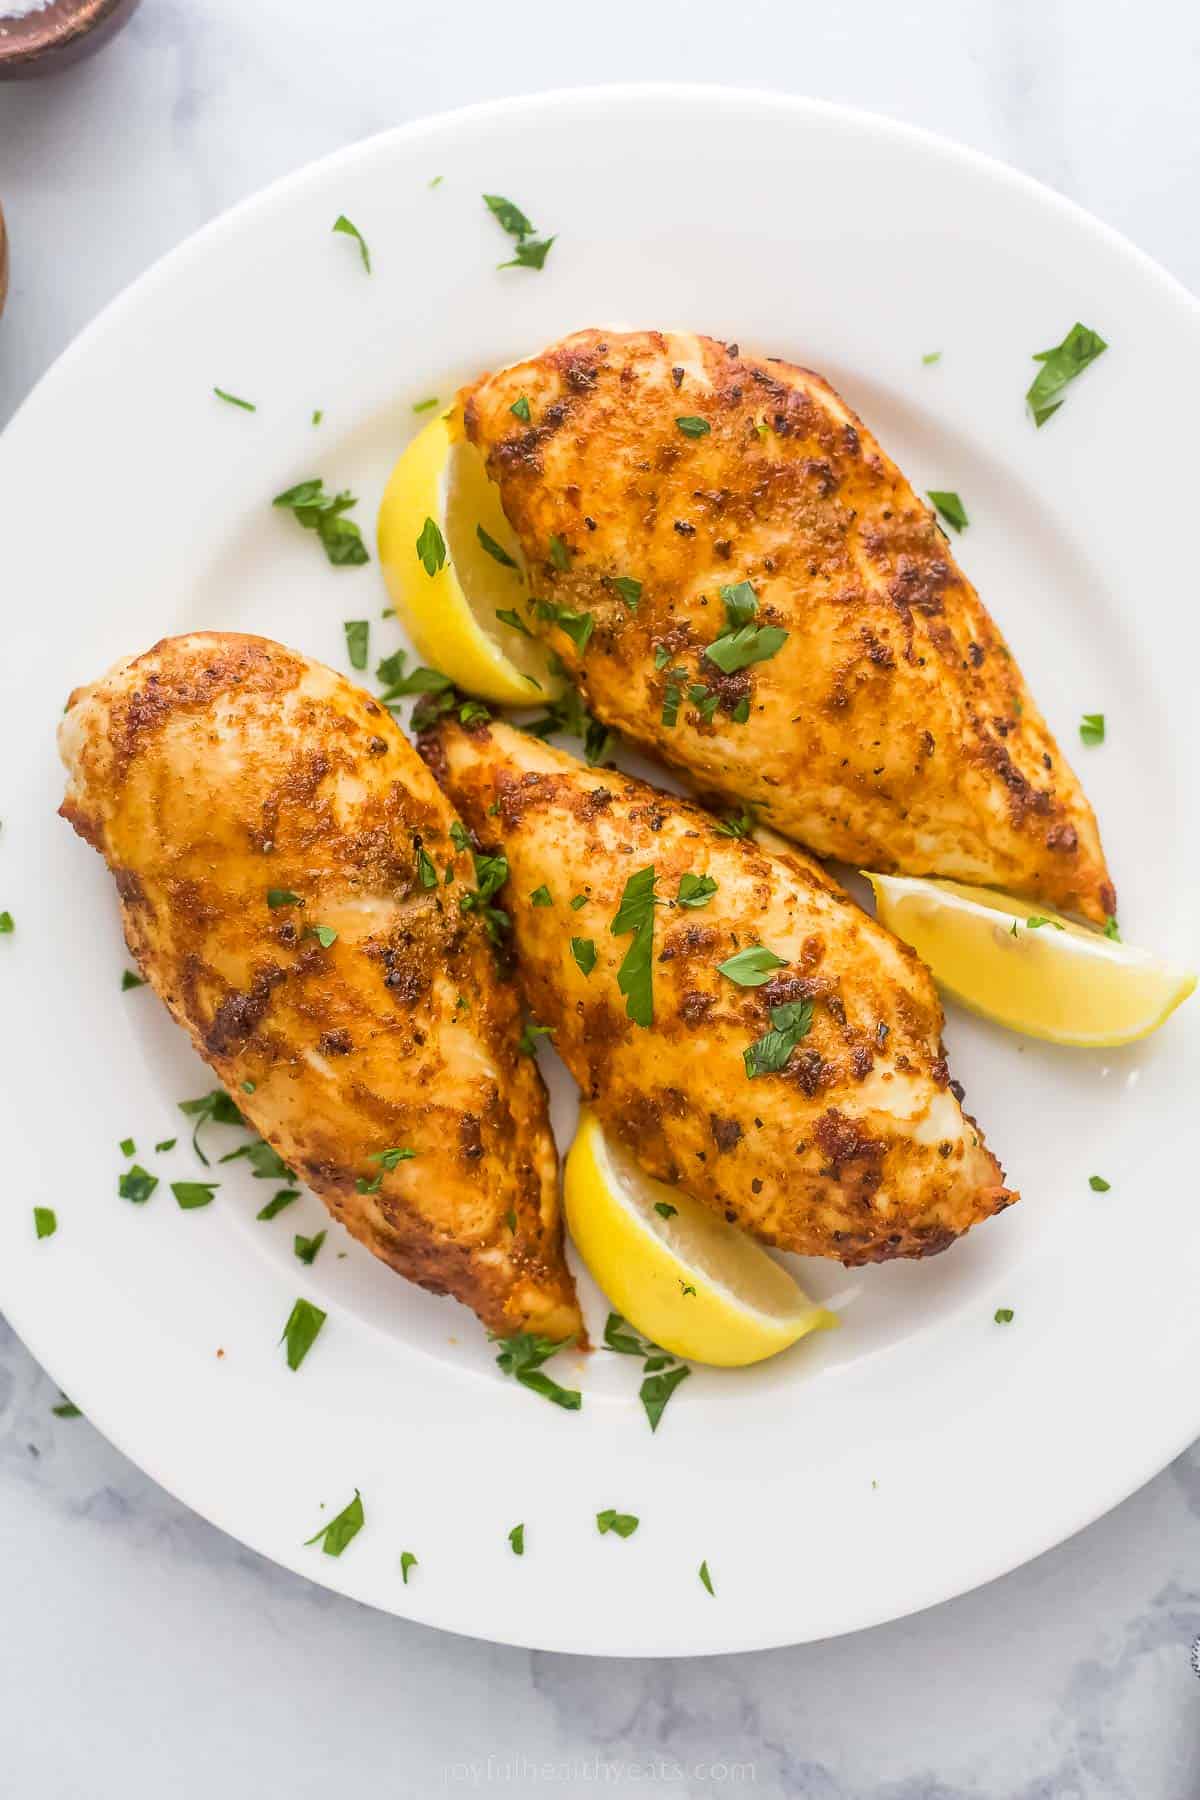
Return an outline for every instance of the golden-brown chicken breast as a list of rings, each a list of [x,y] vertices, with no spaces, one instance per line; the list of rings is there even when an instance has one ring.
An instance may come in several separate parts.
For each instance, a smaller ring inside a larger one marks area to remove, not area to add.
[[[702,810],[614,772],[592,770],[509,725],[463,727],[452,720],[429,729],[419,746],[481,843],[501,846],[510,874],[499,900],[509,916],[520,974],[534,1021],[553,1030],[553,1043],[607,1128],[623,1140],[649,1174],[681,1186],[774,1246],[854,1263],[932,1253],[1016,1198],[952,1090],[940,1040],[942,1013],[930,977],[916,956],[862,911],[807,856],[726,835]]]
[[[482,451],[526,560],[533,598],[528,624],[551,642],[597,717],[690,774],[702,790],[756,804],[770,824],[815,852],[877,871],[939,876],[996,887],[1100,923],[1117,908],[1092,812],[1031,697],[1019,669],[929,511],[865,427],[825,382],[807,371],[693,335],[584,331],[464,391],[465,432]]]
[[[556,1339],[582,1334],[581,1318],[563,1257],[556,1157],[543,1087],[532,1059],[518,1053],[519,1007],[515,989],[499,979],[482,912],[464,899],[475,890],[472,860],[450,806],[386,710],[332,671],[263,638],[200,632],[164,641],[73,695],[59,735],[69,779],[62,814],[104,856],[116,879],[127,942],[141,969],[253,1125],[350,1231],[391,1267],[434,1292],[454,1294],[499,1335],[529,1329]]]

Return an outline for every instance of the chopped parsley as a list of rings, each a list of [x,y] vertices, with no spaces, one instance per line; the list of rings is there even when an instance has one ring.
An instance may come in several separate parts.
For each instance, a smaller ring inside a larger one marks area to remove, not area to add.
[[[632,940],[618,971],[618,989],[626,997],[626,1016],[639,1026],[650,1027],[653,1023],[652,958],[656,876],[654,866],[650,865],[630,876],[625,884],[620,905],[610,927],[611,933],[616,936],[632,933]]]
[[[193,1210],[208,1206],[212,1201],[219,1183],[182,1181],[171,1184],[171,1190],[181,1210]]]
[[[677,666],[667,671],[665,682],[661,715],[661,723],[668,728],[674,728],[677,723],[684,682],[688,671],[683,666]]]
[[[564,1344],[524,1331],[504,1339],[493,1336],[493,1340],[502,1346],[496,1360],[502,1372],[512,1376],[527,1388],[566,1410],[581,1410],[582,1398],[580,1391],[566,1389],[542,1372],[542,1365],[563,1348]]]
[[[417,847],[416,863],[418,878],[421,886],[428,890],[434,889],[440,884],[436,868],[432,860],[423,847]]]
[[[403,1585],[408,1585],[409,1573],[412,1568],[418,1565],[418,1557],[410,1551],[406,1550],[401,1553],[400,1564]]]
[[[273,1218],[300,1197],[300,1190],[296,1189],[285,1188],[277,1192],[270,1201],[263,1206],[256,1215],[256,1219],[260,1221],[267,1221]]]
[[[531,418],[530,404],[528,398],[522,394],[510,407],[510,413],[525,423],[529,423]]]
[[[343,515],[357,504],[357,499],[347,489],[330,496],[324,492],[322,478],[310,478],[276,496],[272,503],[275,507],[290,510],[302,528],[316,531],[329,561],[335,566],[351,566],[365,564],[369,559],[358,524]]]
[[[122,1155],[126,1157],[130,1157],[134,1155],[136,1151],[136,1146],[135,1141],[131,1138],[126,1138],[120,1141],[119,1148]]]
[[[294,1175],[276,1151],[261,1137],[255,1136],[251,1141],[228,1153],[219,1159],[222,1164],[233,1160],[248,1159],[256,1179],[295,1180]]]
[[[786,642],[789,634],[778,626],[756,626],[753,622],[757,612],[757,597],[751,583],[744,581],[735,585],[722,586],[719,592],[725,607],[728,629],[704,649],[704,657],[725,673],[732,673],[775,656]]]
[[[414,414],[420,414],[433,409],[439,404],[438,396],[433,396],[412,404],[412,410]]]
[[[706,906],[718,889],[718,882],[707,874],[699,875],[689,872],[681,875],[677,897],[677,904],[686,908],[698,909]]]
[[[1103,936],[1112,941],[1121,942],[1120,933],[1116,916],[1108,915],[1105,922]]]
[[[60,1403],[51,1408],[52,1414],[57,1417],[66,1419],[82,1416],[80,1408],[72,1402],[64,1395]]]
[[[715,1597],[715,1592],[706,1559],[700,1563],[698,1574],[701,1582],[709,1594]]]
[[[327,1234],[325,1229],[310,1237],[305,1237],[299,1234],[294,1235],[294,1252],[297,1258],[305,1265],[312,1265],[324,1242]]]
[[[473,856],[474,870],[478,887],[464,891],[459,898],[460,910],[464,912],[477,911],[482,918],[487,935],[494,944],[499,944],[503,933],[509,929],[510,921],[507,912],[488,903],[507,880],[509,871],[507,861],[503,854],[478,854]]]
[[[518,1556],[523,1556],[525,1547],[524,1540],[525,1527],[523,1522],[514,1526],[507,1535],[513,1553]]]
[[[561,537],[555,534],[551,534],[548,541],[550,559],[554,568],[560,572],[567,572],[571,569],[572,559],[570,548]]]
[[[796,1001],[770,1008],[771,1029],[745,1049],[743,1056],[746,1075],[750,1080],[767,1073],[778,1072],[784,1068],[794,1048],[808,1033],[812,1025],[813,1009],[811,1000]]]
[[[373,1153],[368,1156],[368,1160],[379,1163],[384,1170],[393,1171],[401,1162],[414,1159],[417,1151],[408,1147],[390,1147],[382,1151]]]
[[[126,992],[146,985],[145,979],[128,970],[122,972],[121,991]]]
[[[173,1149],[176,1145],[177,1139],[173,1137],[168,1139],[157,1142],[154,1147],[156,1153],[166,1153]]]
[[[1085,746],[1093,747],[1105,741],[1105,717],[1103,713],[1083,714],[1080,725],[1080,739]]]
[[[495,609],[495,617],[501,622],[516,630],[527,637],[532,638],[532,634],[529,629],[515,609]]]
[[[1076,322],[1060,344],[1044,352],[1035,353],[1034,360],[1042,365],[1026,395],[1026,400],[1037,427],[1041,427],[1059,408],[1063,402],[1065,388],[1109,347],[1096,332]]]
[[[42,1239],[54,1235],[57,1229],[57,1219],[55,1211],[48,1207],[36,1206],[32,1209],[35,1227],[36,1237]]]
[[[583,975],[589,976],[595,967],[597,959],[597,950],[593,940],[580,937],[571,937],[570,942],[572,956]]]
[[[118,1183],[118,1196],[137,1204],[142,1204],[148,1200],[159,1184],[157,1177],[151,1174],[139,1165],[135,1164],[131,1169],[121,1174]]]
[[[463,853],[470,848],[470,840],[465,828],[458,819],[452,819],[449,829],[449,835],[456,850]]]
[[[540,1037],[552,1035],[555,1027],[538,1024],[531,1019],[524,1024],[518,1043],[518,1051],[522,1054],[532,1057],[536,1055],[537,1041]]]
[[[356,1488],[352,1501],[333,1519],[318,1529],[311,1538],[305,1541],[306,1546],[321,1541],[323,1552],[328,1555],[339,1556],[362,1528],[365,1522],[365,1515],[360,1493]]]
[[[345,214],[340,214],[332,228],[333,232],[348,235],[357,242],[363,266],[367,273],[371,274],[371,265],[369,249],[365,240],[359,230]]]
[[[994,1322],[998,1324],[1007,1324],[1011,1323],[1014,1317],[1013,1309],[1009,1308],[998,1308],[994,1314]]]
[[[580,910],[583,906],[587,904],[588,898],[587,894],[576,894],[570,901],[570,909],[574,911]]]
[[[921,359],[924,366],[935,364],[941,359],[942,353],[941,350],[923,354]]]
[[[682,416],[676,418],[675,422],[680,432],[687,437],[694,440],[709,434],[711,430],[711,424],[706,420],[697,416]]]
[[[9,910],[0,911],[0,935],[13,933],[15,928],[13,917]]]
[[[242,1115],[228,1094],[222,1089],[218,1088],[199,1098],[178,1103],[180,1111],[195,1120],[192,1136],[192,1146],[200,1160],[206,1166],[211,1166],[199,1143],[199,1134],[202,1128],[209,1123],[225,1124],[245,1127],[246,1123]]]
[[[485,529],[480,523],[476,525],[476,536],[481,546],[497,563],[506,568],[517,569],[518,565],[514,559]]]
[[[1031,915],[1025,921],[1027,930],[1034,930],[1049,926],[1060,931],[1065,929],[1064,925],[1057,920],[1039,915]]]
[[[629,1538],[638,1529],[639,1521],[638,1516],[621,1513],[611,1508],[597,1512],[596,1517],[597,1528],[602,1536],[613,1531],[623,1539]]]
[[[611,578],[610,584],[622,601],[631,612],[636,612],[642,593],[642,584],[639,580],[625,576]]]
[[[416,554],[429,577],[433,577],[445,566],[447,553],[444,537],[436,522],[427,515],[416,543]]]
[[[406,674],[407,652],[398,650],[380,661],[376,669],[376,678],[386,690],[380,697],[382,704],[389,705],[395,700],[415,693],[422,694],[444,693],[452,687],[451,679],[438,670],[421,666]]]
[[[756,820],[750,806],[745,806],[740,814],[729,816],[715,823],[713,829],[717,835],[743,839],[748,838],[756,826]]]
[[[214,385],[213,394],[224,402],[246,411],[253,412],[257,410],[256,405]]]
[[[543,884],[531,892],[529,897],[532,905],[539,907],[552,907],[554,903],[549,888]]]
[[[315,924],[308,927],[308,934],[316,937],[321,947],[326,949],[330,948],[337,939],[338,933],[335,929],[325,925]]]
[[[664,1201],[654,1202],[654,1210],[665,1220],[678,1215],[678,1208],[672,1204]]]
[[[639,1393],[652,1432],[656,1431],[666,1405],[677,1388],[692,1372],[687,1364],[680,1364],[675,1367],[660,1373],[648,1375],[642,1384]]]
[[[344,621],[343,627],[345,636],[348,658],[352,667],[357,670],[363,670],[367,667],[369,636],[369,622],[365,620]]]
[[[289,1368],[295,1371],[300,1367],[324,1325],[327,1316],[325,1312],[304,1298],[298,1298],[286,1322],[280,1341],[286,1341],[286,1358]]]
[[[927,495],[942,518],[957,532],[961,532],[969,523],[963,503],[956,492],[930,490]]]
[[[1104,1177],[1097,1175],[1093,1175],[1089,1177],[1089,1186],[1092,1191],[1097,1192],[1105,1192],[1110,1191],[1111,1185]]]
[[[589,612],[572,611],[553,602],[539,600],[536,604],[537,616],[544,621],[555,623],[573,642],[580,657],[584,654],[594,628],[594,615]]]
[[[759,987],[769,981],[776,970],[786,966],[786,959],[781,959],[768,948],[760,944],[749,946],[717,965],[717,970],[740,987]]]
[[[284,889],[267,889],[267,907],[274,909],[296,905],[303,904],[301,897],[290,890]]]
[[[498,268],[517,267],[542,269],[555,237],[539,238],[535,236],[535,228],[519,207],[505,197],[484,194],[484,202],[505,231],[516,240],[513,258],[500,264]]]

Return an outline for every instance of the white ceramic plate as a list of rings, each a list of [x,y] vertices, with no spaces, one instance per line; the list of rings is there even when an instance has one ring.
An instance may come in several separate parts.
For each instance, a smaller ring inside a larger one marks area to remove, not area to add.
[[[1142,1047],[1115,1053],[1064,1053],[952,1016],[951,1062],[1025,1200],[940,1259],[855,1273],[810,1264],[809,1286],[842,1299],[846,1327],[749,1373],[695,1372],[650,1436],[627,1358],[574,1356],[586,1405],[567,1415],[504,1379],[472,1317],[403,1283],[335,1231],[311,1271],[293,1258],[291,1237],[324,1221],[311,1195],[269,1225],[254,1220],[265,1189],[232,1163],[207,1211],[177,1211],[166,1182],[199,1173],[175,1102],[213,1085],[149,990],[120,992],[124,953],[110,877],[61,820],[54,729],[69,687],[166,634],[208,626],[264,632],[343,667],[342,620],[372,618],[372,659],[400,643],[376,566],[336,571],[270,497],[312,473],[356,491],[368,527],[390,463],[418,423],[411,404],[588,323],[694,327],[822,370],[863,414],[918,486],[958,489],[973,521],[956,548],[1011,641],[1100,814],[1128,939],[1194,959],[1197,884],[1194,420],[1200,411],[1200,328],[1192,300],[1128,245],[1048,191],[962,150],[880,119],[748,92],[634,87],[488,105],[381,136],[300,172],[211,225],[157,266],[82,334],[0,440],[5,620],[0,901],[17,925],[0,943],[0,1076],[8,1173],[0,1216],[0,1304],[54,1377],[112,1439],[174,1493],[258,1551],[365,1602],[465,1633],[562,1650],[655,1654],[732,1650],[817,1638],[897,1616],[977,1585],[1056,1543],[1143,1483],[1200,1430],[1200,1210],[1195,1192],[1199,1004]],[[1079,317],[1112,345],[1040,433],[1022,408],[1035,353]],[[511,195],[556,242],[544,272],[495,271],[508,242],[480,203],[483,190]],[[276,1339],[298,1293],[327,1308],[330,1323],[299,1373],[289,1373]],[[359,1488],[368,1524],[339,1560],[302,1545]],[[164,1181],[148,1206],[117,1199],[124,1136]],[[599,1537],[593,1515],[609,1505],[641,1516],[635,1538]],[[331,224],[345,211],[371,243],[373,275]],[[1106,745],[1079,747],[1082,712],[1107,714]],[[58,1234],[35,1241],[33,1205],[57,1209]],[[253,415],[216,402],[213,383],[258,403]],[[563,1079],[554,1103],[564,1142],[574,1106]],[[526,1556],[513,1557],[505,1534],[526,1523]],[[400,1551],[421,1559],[403,1586]]]

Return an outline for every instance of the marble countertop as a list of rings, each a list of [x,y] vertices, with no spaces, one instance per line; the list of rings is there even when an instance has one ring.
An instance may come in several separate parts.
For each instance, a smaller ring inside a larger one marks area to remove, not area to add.
[[[1200,1690],[1187,1656],[1200,1624],[1200,1454],[1194,1449],[1108,1518],[1009,1578],[913,1619],[835,1642],[748,1656],[654,1663],[537,1655],[438,1634],[358,1607],[263,1561],[174,1503],[81,1419],[55,1419],[56,1391],[0,1319],[0,1793],[24,1800],[106,1796],[183,1800],[362,1793],[400,1800],[456,1791],[709,1795],[730,1788],[817,1800],[1083,1799],[1184,1800],[1200,1792]],[[51,81],[0,89],[0,192],[11,235],[12,290],[0,333],[0,422],[93,313],[166,249],[233,201],[327,150],[411,117],[507,92],[640,77],[772,84],[908,118],[1004,158],[1081,202],[1199,288],[1200,240],[1193,229],[1200,162],[1196,109],[1200,14],[1176,0],[1096,7],[1093,0],[831,0],[819,9],[790,1],[610,0],[602,11],[545,0],[410,0],[402,9],[380,0],[146,0],[131,26],[95,60]]]

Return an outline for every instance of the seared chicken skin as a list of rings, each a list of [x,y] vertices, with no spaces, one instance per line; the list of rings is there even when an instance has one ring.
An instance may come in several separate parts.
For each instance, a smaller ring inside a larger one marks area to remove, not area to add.
[[[235,634],[200,633],[163,641],[72,696],[58,736],[69,779],[62,814],[105,858],[117,882],[126,940],[140,968],[250,1122],[357,1238],[391,1267],[433,1292],[454,1294],[498,1335],[529,1329],[556,1339],[582,1335],[582,1321],[563,1256],[557,1166],[544,1089],[532,1059],[518,1053],[518,994],[499,979],[482,914],[459,906],[475,884],[470,854],[451,840],[452,809],[386,710],[332,671],[268,640]]]
[[[527,623],[550,642],[598,718],[690,774],[702,791],[761,806],[766,822],[816,852],[877,871],[939,876],[999,888],[1100,924],[1117,909],[1092,812],[992,620],[958,566],[932,514],[861,422],[824,380],[802,369],[691,334],[582,332],[463,391],[465,433],[483,453],[523,552],[534,599]]]
[[[553,1030],[553,1043],[601,1119],[651,1175],[680,1186],[772,1245],[854,1264],[933,1253],[1016,1198],[952,1090],[940,1040],[943,1015],[927,971],[915,955],[870,918],[805,855],[723,835],[703,810],[615,772],[592,770],[529,735],[499,723],[463,728],[451,718],[422,735],[421,750],[482,845],[501,847],[511,873],[498,901],[510,917],[518,967],[533,1020]],[[621,902],[640,888],[651,937],[640,938],[641,975],[632,978],[626,957],[638,940]],[[709,877],[716,891],[700,893],[686,877]]]

